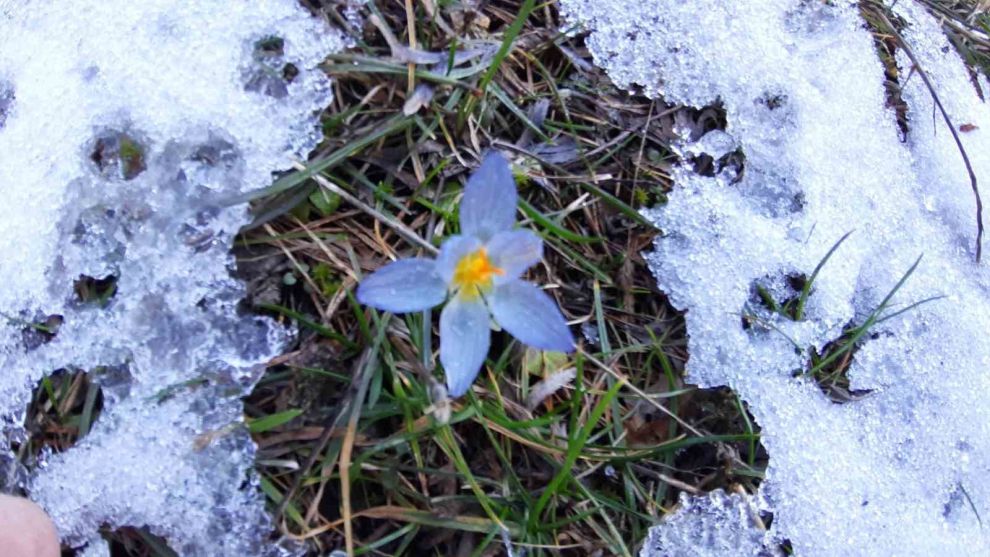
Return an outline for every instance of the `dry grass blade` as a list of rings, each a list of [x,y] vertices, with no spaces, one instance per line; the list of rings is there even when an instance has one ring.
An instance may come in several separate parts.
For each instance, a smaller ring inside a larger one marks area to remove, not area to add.
[[[340,456],[339,465],[342,500],[342,518],[344,522],[346,549],[349,556],[354,554],[354,541],[351,493],[350,470],[358,420],[361,414],[362,402],[367,392],[368,387],[376,362],[377,353],[383,334],[363,359],[360,374],[356,381],[358,388],[350,406],[349,416]]]

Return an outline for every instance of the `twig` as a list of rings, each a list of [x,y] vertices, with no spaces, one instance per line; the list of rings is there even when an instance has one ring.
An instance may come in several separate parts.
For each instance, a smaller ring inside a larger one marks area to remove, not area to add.
[[[966,151],[947,111],[942,104],[930,79],[910,47],[882,10],[878,10],[877,15],[883,21],[913,64],[914,68],[918,73],[929,90],[934,102],[946,123],[960,153],[969,176],[976,203],[977,236],[976,243],[976,262],[981,263],[982,247],[982,240],[984,229],[982,213],[983,207],[976,176]]]

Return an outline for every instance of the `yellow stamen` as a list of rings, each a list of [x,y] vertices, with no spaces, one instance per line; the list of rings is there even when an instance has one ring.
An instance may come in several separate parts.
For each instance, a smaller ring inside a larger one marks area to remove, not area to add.
[[[500,268],[493,265],[484,247],[476,251],[464,256],[456,265],[452,282],[456,289],[460,290],[460,295],[469,298],[474,298],[485,292],[489,291],[492,287],[493,275],[504,275],[504,271]]]

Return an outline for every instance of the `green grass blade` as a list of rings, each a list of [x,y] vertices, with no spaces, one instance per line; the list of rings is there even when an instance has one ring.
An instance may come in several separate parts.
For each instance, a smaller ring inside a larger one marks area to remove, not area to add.
[[[251,433],[262,433],[276,428],[289,422],[303,413],[303,409],[290,409],[285,411],[255,419],[248,420],[248,428]]]
[[[806,280],[801,292],[795,312],[794,320],[799,321],[803,319],[805,305],[810,294],[812,286],[824,266],[840,246],[852,233],[852,230],[845,234],[833,245],[819,262],[813,271],[812,275]]]
[[[543,511],[549,502],[564,482],[573,479],[572,469],[586,443],[590,437],[595,425],[608,409],[612,401],[621,389],[622,383],[616,381],[597,403],[587,419],[586,423],[577,436],[568,445],[566,456],[558,472],[544,490],[540,497],[530,511],[527,527],[527,531],[535,531]]]
[[[323,158],[309,163],[305,169],[287,175],[277,180],[269,187],[251,192],[245,197],[230,200],[229,204],[233,205],[252,200],[266,197],[290,190],[310,179],[315,175],[331,168],[352,157],[353,155],[383,138],[403,131],[414,124],[414,119],[398,113],[376,129],[345,145]]]
[[[576,243],[599,243],[603,241],[603,238],[582,236],[563,227],[544,215],[524,199],[520,198],[519,202],[519,206],[525,215],[550,233],[566,241]]]

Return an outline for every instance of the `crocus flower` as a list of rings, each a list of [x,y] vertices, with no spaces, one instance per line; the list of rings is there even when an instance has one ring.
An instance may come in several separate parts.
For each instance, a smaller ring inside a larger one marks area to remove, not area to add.
[[[508,162],[499,154],[491,152],[468,180],[460,207],[461,234],[449,237],[443,242],[437,259],[415,258],[397,260],[366,277],[357,288],[357,299],[366,305],[395,313],[423,311],[448,300],[440,315],[440,360],[445,370],[448,393],[455,397],[463,395],[476,378],[490,348],[491,319],[526,345],[543,350],[568,352],[573,350],[574,342],[566,322],[553,300],[538,287],[520,279],[524,271],[541,260],[543,253],[542,239],[530,230],[514,229],[517,200],[516,188]]]

